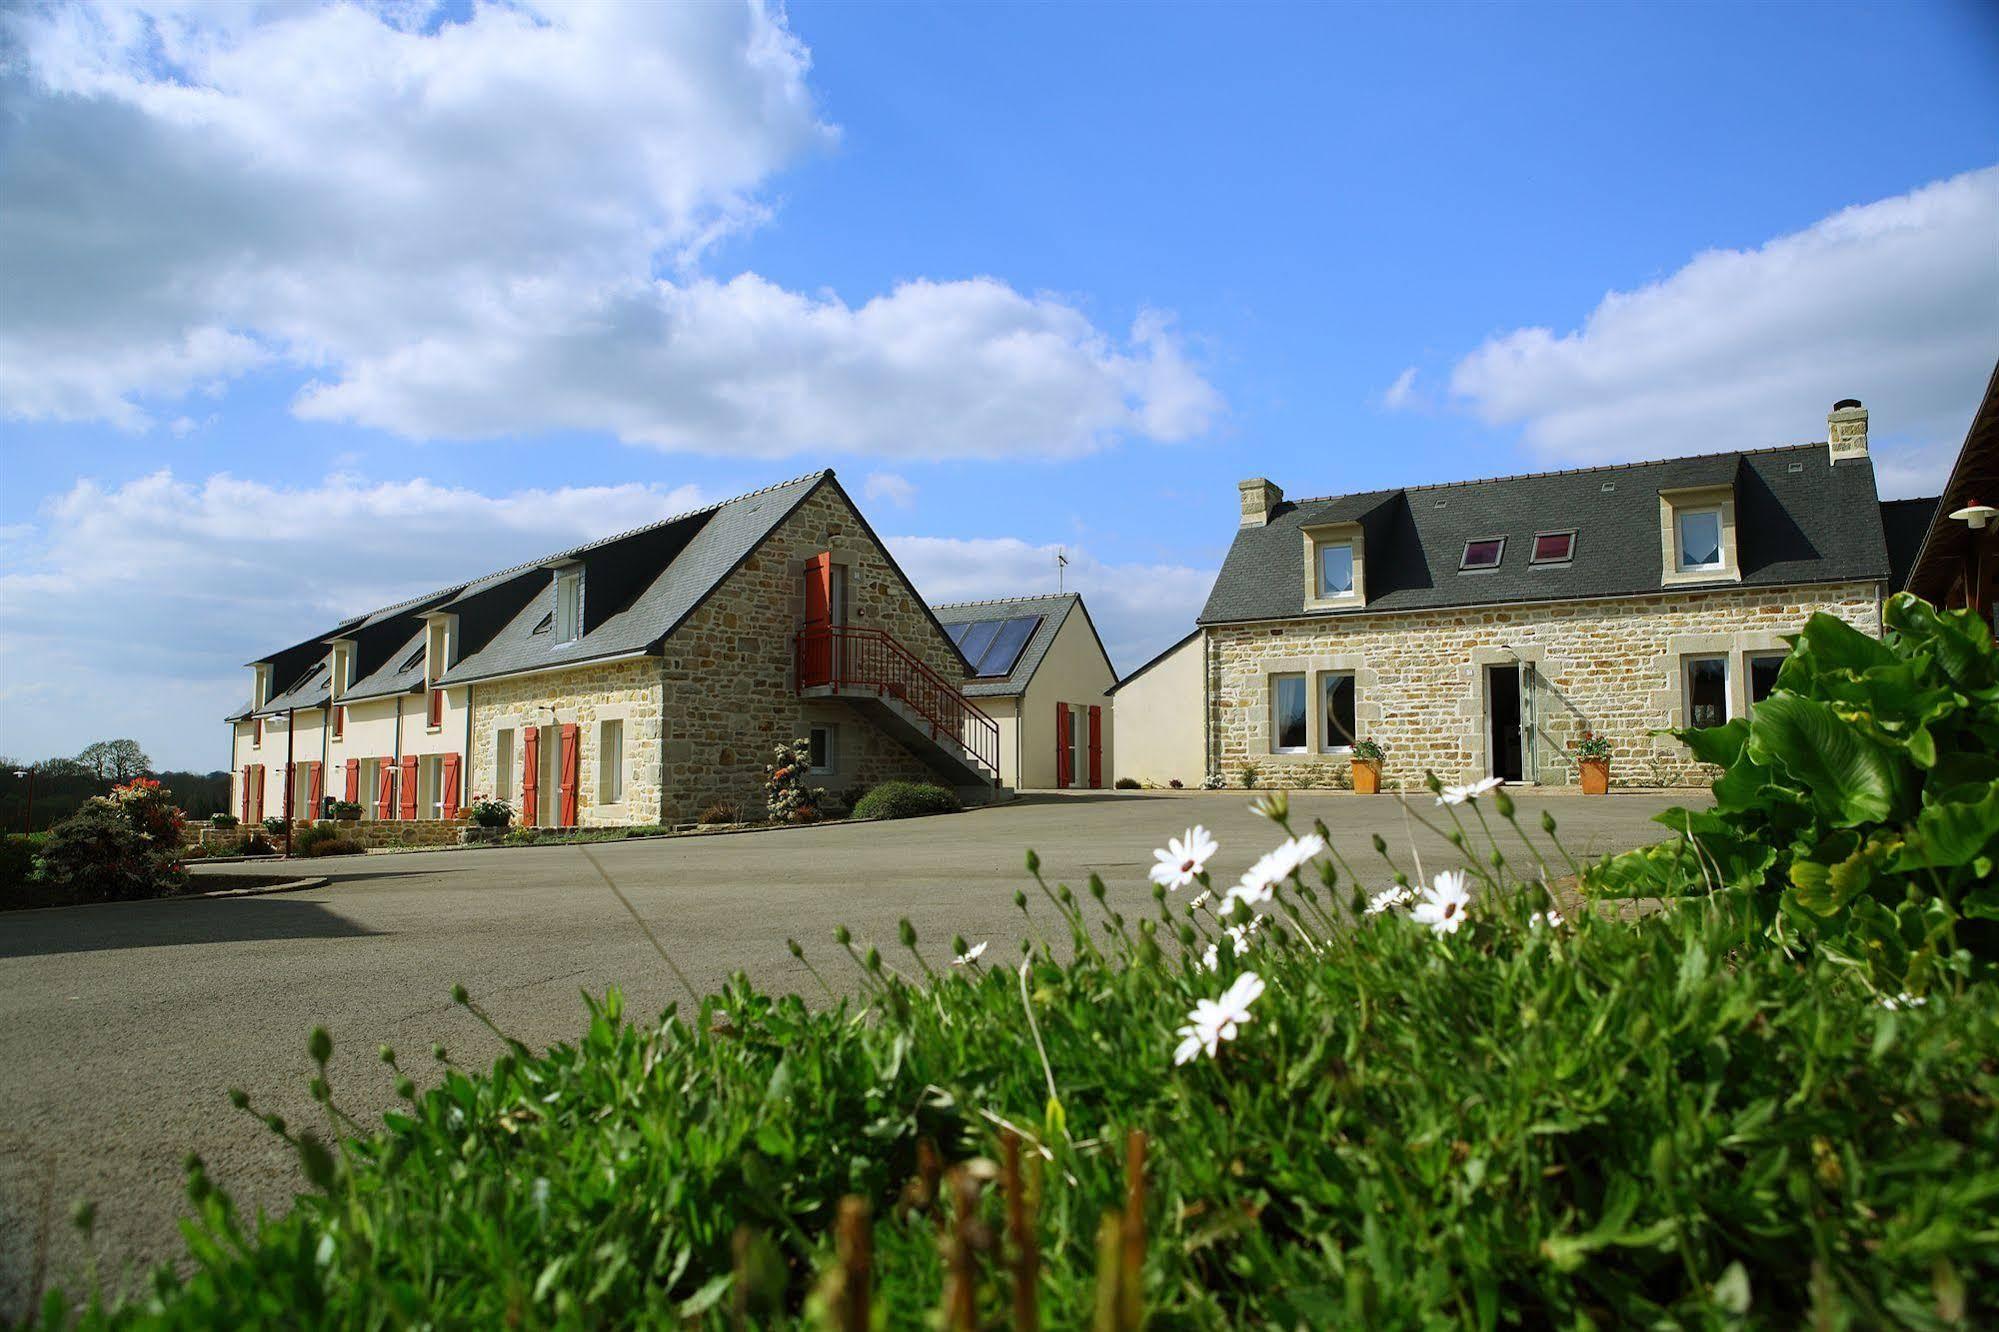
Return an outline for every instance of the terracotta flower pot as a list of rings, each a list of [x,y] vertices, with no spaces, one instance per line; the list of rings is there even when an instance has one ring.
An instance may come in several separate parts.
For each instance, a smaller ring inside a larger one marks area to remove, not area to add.
[[[1352,763],[1352,778],[1353,788],[1356,794],[1365,795],[1377,794],[1380,789],[1381,768],[1378,762],[1356,759]]]
[[[1607,794],[1609,783],[1609,759],[1583,759],[1579,761],[1581,787],[1583,794],[1599,796]]]

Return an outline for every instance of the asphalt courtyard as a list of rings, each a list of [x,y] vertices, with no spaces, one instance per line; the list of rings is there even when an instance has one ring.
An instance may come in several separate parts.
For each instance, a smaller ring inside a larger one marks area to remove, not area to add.
[[[482,1065],[498,1052],[498,1040],[448,999],[462,981],[505,1030],[535,1046],[573,1039],[584,1029],[580,992],[622,987],[631,1014],[654,1015],[681,993],[666,967],[580,847],[397,853],[306,863],[302,871],[331,877],[326,887],[270,896],[103,905],[0,914],[0,1320],[18,1317],[44,1284],[80,1288],[87,1253],[66,1219],[79,1198],[97,1203],[96,1270],[121,1286],[181,1254],[182,1159],[195,1150],[246,1211],[283,1208],[300,1183],[289,1151],[225,1100],[234,1085],[297,1124],[322,1122],[307,1094],[309,1028],[324,1024],[336,1041],[330,1079],[343,1106],[368,1120],[394,1099],[375,1049],[389,1042],[420,1072],[440,1041],[462,1062]],[[1023,931],[1012,893],[1027,884],[1022,852],[1038,849],[1046,877],[1080,886],[1094,870],[1127,916],[1149,910],[1150,851],[1190,823],[1204,823],[1221,841],[1215,876],[1230,882],[1277,839],[1240,793],[1094,793],[1037,797],[952,817],[593,845],[590,850],[678,964],[704,992],[739,968],[771,987],[818,993],[785,944],[795,936],[830,977],[848,968],[830,937],[840,923],[893,956],[898,918],[911,918],[930,957],[942,961],[952,935],[991,940],[998,957],[1011,955]],[[1541,810],[1553,810],[1572,854],[1604,853],[1667,835],[1650,817],[1665,806],[1705,798],[1679,795],[1521,796],[1521,823],[1537,832]],[[1325,793],[1294,798],[1299,819],[1323,818],[1354,865],[1377,865],[1368,838],[1379,831],[1399,856],[1412,846],[1398,800]],[[1416,827],[1414,843],[1432,874],[1456,853]]]

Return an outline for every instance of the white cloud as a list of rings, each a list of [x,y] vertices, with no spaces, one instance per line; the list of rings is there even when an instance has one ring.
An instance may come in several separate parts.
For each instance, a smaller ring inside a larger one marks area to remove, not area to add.
[[[901,474],[886,472],[872,472],[865,479],[863,487],[864,497],[870,500],[881,500],[900,508],[909,508],[913,503],[918,488]]]
[[[1190,631],[1211,587],[1217,570],[1159,563],[1105,563],[1081,547],[1030,543],[1016,538],[951,538],[903,536],[884,538],[925,599],[937,603],[1057,592],[1057,549],[1070,560],[1063,573],[1065,590],[1081,593],[1119,673],[1131,671]]]
[[[338,475],[313,486],[281,487],[219,475],[195,484],[165,471],[111,489],[84,480],[47,503],[33,531],[7,530],[7,561],[0,588],[0,753],[30,757],[75,751],[91,739],[131,733],[162,763],[210,767],[221,753],[219,720],[247,691],[242,663],[271,648],[325,630],[340,618],[698,506],[706,499],[696,488],[626,485],[533,490],[494,497],[422,480],[378,484]]]
[[[1166,316],[1147,311],[1118,339],[1062,298],[1019,293],[998,279],[912,280],[860,302],[785,290],[752,273],[717,279],[696,267],[716,239],[764,220],[772,176],[835,140],[808,90],[809,55],[777,15],[757,5],[476,6],[462,22],[342,6],[259,10],[198,6],[28,10],[0,20],[21,55],[0,77],[10,127],[9,168],[0,178],[0,250],[13,260],[0,313],[0,416],[147,425],[181,398],[274,363],[310,372],[296,412],[422,438],[475,438],[580,428],[662,448],[773,456],[820,448],[900,456],[1080,454],[1127,435],[1176,440],[1201,432],[1221,408],[1214,390],[1187,360]]]
[[[1457,363],[1451,381],[1452,392],[1488,424],[1521,425],[1528,443],[1550,457],[1586,463],[1823,439],[1825,414],[1836,399],[1855,396],[1867,402],[1878,463],[1934,490],[1943,470],[1922,460],[1921,447],[1960,439],[1988,375],[1999,328],[1999,166],[1933,183],[1908,194],[1847,209],[1755,249],[1705,251],[1671,276],[1637,290],[1610,293],[1574,332],[1525,327],[1494,337]]]
[[[1414,384],[1417,374],[1417,367],[1411,366],[1403,370],[1382,394],[1382,405],[1388,410],[1399,410],[1413,405],[1415,401]]]

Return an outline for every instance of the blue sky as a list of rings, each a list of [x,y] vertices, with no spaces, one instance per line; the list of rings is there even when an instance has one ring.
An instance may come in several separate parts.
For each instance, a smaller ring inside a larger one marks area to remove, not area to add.
[[[1051,590],[1059,544],[1125,669],[1185,632],[1233,530],[1236,480],[1263,473],[1298,495],[1818,439],[1834,397],[1865,398],[1888,493],[1934,491],[1999,346],[1999,22],[1976,5],[1793,7],[929,7],[799,3],[786,10],[470,10],[51,9],[7,18],[19,57],[0,74],[0,250],[19,259],[0,286],[0,752],[35,757],[130,733],[168,764],[216,766],[247,659],[357,609],[820,466],[835,466],[927,593],[939,599]]]

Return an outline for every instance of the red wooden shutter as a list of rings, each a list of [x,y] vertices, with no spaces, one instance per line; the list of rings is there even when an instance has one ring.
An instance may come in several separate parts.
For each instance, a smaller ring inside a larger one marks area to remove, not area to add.
[[[309,778],[309,790],[308,807],[304,816],[310,819],[318,819],[323,805],[323,764],[317,760],[307,763]]]
[[[264,726],[262,718],[255,718],[253,722],[254,729],[253,738],[253,745],[261,747],[263,739]]]
[[[523,752],[522,807],[520,811],[520,823],[524,826],[532,826],[538,822],[539,796],[539,729],[525,728],[520,732],[524,739]]]
[[[443,708],[444,698],[442,688],[431,686],[428,697],[428,726],[433,729],[441,728],[443,716]]]
[[[803,622],[800,635],[799,685],[805,687],[831,683],[831,570],[830,555],[823,552],[813,556],[806,562],[803,573]]]
[[[442,789],[442,817],[447,820],[457,819],[459,810],[459,789],[461,758],[457,752],[443,755]]]
[[[577,823],[577,795],[579,760],[578,748],[579,728],[573,724],[561,726],[560,743],[559,825],[565,827],[574,827]]]
[[[1102,774],[1101,737],[1101,706],[1093,705],[1088,708],[1089,784],[1091,788],[1101,788],[1103,784]]]
[[[345,761],[345,778],[344,801],[348,803],[358,803],[360,798],[359,779],[360,759],[350,758]]]
[[[253,765],[253,786],[254,794],[252,798],[251,817],[259,820],[265,816],[265,764]]]
[[[334,710],[332,733],[333,739],[338,740],[344,738],[344,729],[346,710],[345,705],[337,705]]]
[[[1067,704],[1058,702],[1056,706],[1056,755],[1057,785],[1060,789],[1069,787],[1073,779],[1071,771],[1071,750],[1070,745],[1071,731],[1070,710]]]
[[[391,758],[385,756],[378,761],[378,785],[376,805],[377,809],[376,819],[385,821],[394,818],[395,792],[395,766]]]
[[[415,755],[402,758],[401,768],[400,817],[405,820],[417,819],[418,791],[418,759]]]
[[[251,819],[252,765],[245,765],[242,771],[241,798],[241,810],[240,821],[247,824]]]

